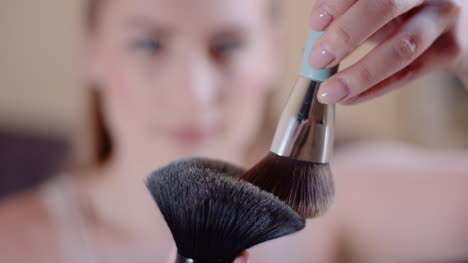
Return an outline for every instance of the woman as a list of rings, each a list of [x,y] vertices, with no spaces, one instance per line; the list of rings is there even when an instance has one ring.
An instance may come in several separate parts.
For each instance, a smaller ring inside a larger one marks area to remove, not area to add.
[[[2,262],[168,262],[173,244],[169,231],[142,181],[152,171],[175,159],[192,156],[201,156],[227,160],[233,163],[245,164],[248,152],[262,123],[267,94],[277,80],[278,64],[277,2],[270,0],[212,1],[136,0],[92,0],[89,5],[83,48],[87,75],[98,96],[97,101],[105,129],[109,134],[111,149],[100,156],[102,161],[88,171],[73,173],[45,186],[39,191],[30,193],[2,203],[0,222]],[[245,255],[238,260],[245,262]]]
[[[101,162],[91,170],[63,178],[46,186],[40,191],[20,196],[3,204],[0,219],[1,232],[11,234],[1,236],[2,260],[8,262],[166,262],[170,259],[171,237],[162,218],[141,182],[148,173],[171,160],[195,155],[223,159],[240,164],[245,164],[248,149],[258,131],[268,90],[276,80],[277,64],[275,52],[278,35],[275,29],[275,3],[268,0],[210,1],[138,0],[96,1],[91,2],[84,46],[88,77],[97,91],[104,126],[110,135],[111,151],[104,151]],[[339,246],[349,232],[349,221],[342,221],[341,212],[350,204],[339,197],[336,209],[322,220],[310,222],[310,227],[303,233],[262,245],[252,251],[252,259],[256,262],[328,262],[340,254]],[[332,7],[342,6],[338,9],[325,8],[324,19],[336,19],[318,45],[326,45],[327,38],[342,14],[356,1],[330,1]],[[348,161],[338,156],[335,167],[337,174],[358,173]],[[337,176],[338,193],[350,192],[354,184],[344,183],[341,176]],[[322,101],[331,102],[328,98],[339,97],[325,85]],[[320,54],[346,54],[336,52],[337,48]],[[349,85],[350,97],[358,93]],[[348,70],[335,76],[346,78]],[[338,62],[342,57],[335,55],[335,60],[329,64]],[[371,79],[375,82],[387,73]],[[344,242],[350,250],[353,242]],[[247,261],[245,255],[238,260]],[[373,2],[390,2],[382,0]]]

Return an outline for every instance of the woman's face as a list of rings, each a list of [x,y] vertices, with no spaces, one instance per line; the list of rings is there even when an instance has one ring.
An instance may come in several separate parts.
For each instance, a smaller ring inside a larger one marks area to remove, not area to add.
[[[159,158],[164,157],[169,160],[193,155],[227,159],[244,154],[259,128],[267,90],[275,82],[277,73],[276,37],[271,19],[270,0],[196,0],[192,1],[174,0],[106,0],[100,10],[96,28],[89,34],[87,48],[92,76],[102,90],[105,119],[117,151],[136,151]]]

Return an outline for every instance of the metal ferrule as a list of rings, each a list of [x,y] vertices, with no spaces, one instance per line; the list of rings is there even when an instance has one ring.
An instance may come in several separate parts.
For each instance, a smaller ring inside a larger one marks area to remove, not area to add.
[[[199,261],[193,259],[187,258],[179,254],[178,253],[176,259],[175,263],[203,263]]]
[[[271,148],[271,152],[281,156],[307,161],[324,164],[329,163],[333,147],[335,127],[335,105],[329,105],[321,104],[317,99],[317,92],[322,82],[314,81],[303,77],[299,77],[296,82],[286,106],[281,115],[275,134]]]
[[[180,255],[181,254],[177,254],[176,260],[175,263],[199,263],[201,262],[192,259],[186,258],[185,257]]]

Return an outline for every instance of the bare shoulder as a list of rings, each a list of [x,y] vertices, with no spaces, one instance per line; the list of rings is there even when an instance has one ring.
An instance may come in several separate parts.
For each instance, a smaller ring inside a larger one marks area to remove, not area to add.
[[[53,222],[49,216],[46,208],[41,200],[39,192],[35,191],[31,191],[15,195],[0,201],[0,253],[2,256],[2,261],[9,262],[26,262],[34,260],[34,262],[53,262],[55,257],[56,243],[55,232]]]

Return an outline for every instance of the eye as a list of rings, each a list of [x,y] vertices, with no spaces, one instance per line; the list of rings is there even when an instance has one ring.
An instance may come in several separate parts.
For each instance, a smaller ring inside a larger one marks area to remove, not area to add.
[[[149,54],[154,54],[158,52],[162,47],[160,41],[153,39],[148,39],[143,39],[135,40],[132,44],[132,48],[138,51],[140,51]]]
[[[241,41],[237,39],[220,39],[213,42],[211,49],[211,54],[216,58],[220,58],[227,57],[232,55],[236,52],[241,49],[243,45]]]

